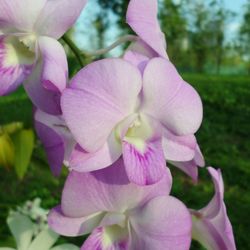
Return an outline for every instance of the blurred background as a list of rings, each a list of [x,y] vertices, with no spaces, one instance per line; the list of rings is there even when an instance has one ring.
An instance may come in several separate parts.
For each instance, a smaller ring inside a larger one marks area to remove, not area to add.
[[[250,249],[250,222],[249,218],[250,206],[250,75],[250,0],[159,0],[159,19],[162,29],[166,36],[168,46],[167,51],[170,58],[184,79],[195,87],[201,96],[204,106],[204,118],[203,123],[197,135],[198,140],[206,160],[206,165],[222,169],[225,185],[225,200],[234,230],[237,248],[244,250]],[[18,167],[0,167],[0,246],[13,246],[13,242],[5,222],[9,209],[13,208],[29,199],[40,197],[44,208],[50,208],[59,203],[62,188],[67,172],[65,168],[61,177],[57,179],[51,175],[42,146],[36,138],[33,146],[33,152],[29,163]],[[121,36],[132,32],[124,21],[129,0],[90,0],[86,8],[75,25],[67,34],[82,50],[93,51],[108,46]],[[201,169],[199,183],[195,185],[187,176],[172,166],[174,180],[173,195],[183,200],[188,207],[196,209],[204,207],[213,196],[213,186],[206,169]],[[15,122],[21,122],[26,130],[33,127],[32,112],[32,105],[21,87],[17,92],[9,96],[0,98],[0,126]],[[80,69],[76,59],[67,46],[62,40],[68,55],[71,77]],[[129,44],[123,44],[106,55],[101,57],[120,56]],[[67,240],[81,245],[83,237]],[[191,249],[203,249],[199,244],[194,242]],[[99,58],[84,58],[86,64]],[[13,143],[19,142],[17,138],[14,131]],[[22,168],[21,173],[15,169]],[[0,145],[1,143],[1,128],[0,130]],[[13,138],[12,131],[9,137]]]

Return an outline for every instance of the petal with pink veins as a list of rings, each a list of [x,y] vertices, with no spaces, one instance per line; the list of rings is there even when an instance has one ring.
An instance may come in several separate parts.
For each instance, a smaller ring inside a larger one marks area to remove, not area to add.
[[[181,78],[174,66],[168,61],[161,58],[155,58],[150,61],[145,68],[143,77],[142,108],[142,112],[150,115],[161,122],[168,130],[177,135],[183,135],[194,134],[200,126],[202,120],[203,112],[201,100],[197,92]]]
[[[12,36],[4,37],[6,36],[0,36],[0,76],[1,80],[0,85],[0,95],[4,95],[8,94],[16,89],[31,73],[35,59],[35,54],[27,49],[23,44],[19,42],[18,37]]]
[[[62,210],[66,217],[83,217],[101,211],[124,211],[143,204],[156,195],[168,195],[171,188],[172,182],[171,174],[167,168],[162,177],[159,183],[144,187],[133,184],[129,181],[124,168],[123,159],[121,158],[111,166],[107,168],[89,173],[81,173],[73,171],[70,173],[65,184],[62,199]],[[85,190],[82,192],[78,190],[80,190]]]
[[[77,19],[80,15],[88,0],[47,0],[45,5],[40,14],[36,22],[34,29],[37,33],[45,36],[49,36],[58,39],[70,28],[71,28]],[[62,12],[64,14],[62,17]]]
[[[162,249],[167,250],[188,250],[190,246],[191,240],[191,230],[192,228],[191,217],[188,210],[182,202],[171,196],[160,196],[151,200],[143,207],[136,210],[136,212],[132,213],[130,219],[134,231],[131,232],[132,236],[132,245],[131,249],[156,250]]]
[[[17,0],[1,0],[0,9],[0,28],[7,29],[11,27],[13,29],[14,27],[16,31],[18,30],[22,32],[31,32],[36,21],[41,11],[45,5],[46,2],[49,2],[46,0],[21,0],[23,1]]]

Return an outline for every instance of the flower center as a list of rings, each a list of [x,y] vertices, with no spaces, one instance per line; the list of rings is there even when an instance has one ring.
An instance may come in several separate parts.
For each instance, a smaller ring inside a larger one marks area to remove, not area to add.
[[[31,42],[33,38],[25,36],[20,38],[16,37],[7,37],[3,39],[3,43],[0,42],[1,43],[0,50],[0,60],[4,66],[5,67],[11,67],[19,65],[30,65],[34,63],[35,58],[35,54],[33,50],[32,51],[32,46],[35,47],[35,41]],[[23,38],[25,42],[22,41]]]

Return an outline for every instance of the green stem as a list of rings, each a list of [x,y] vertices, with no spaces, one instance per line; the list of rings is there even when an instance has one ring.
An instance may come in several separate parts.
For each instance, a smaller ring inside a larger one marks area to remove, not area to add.
[[[63,41],[67,44],[74,54],[79,63],[81,67],[84,67],[84,62],[82,56],[81,57],[82,53],[81,50],[77,47],[73,41],[72,41],[65,33],[62,38]]]

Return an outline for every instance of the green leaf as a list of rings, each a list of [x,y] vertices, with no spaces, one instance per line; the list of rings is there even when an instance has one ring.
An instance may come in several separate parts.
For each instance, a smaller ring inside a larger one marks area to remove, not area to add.
[[[2,133],[4,134],[0,134],[0,166],[2,166],[6,168],[9,168],[13,166],[14,164],[14,146],[11,139],[7,133]]]
[[[23,123],[19,122],[14,122],[3,126],[2,129],[2,130],[8,134],[12,134],[15,133],[23,128]]]
[[[15,159],[14,164],[16,173],[19,179],[23,179],[24,176],[27,170],[30,161],[34,146],[34,132],[31,130],[22,130],[12,136],[13,141],[15,149]]]

